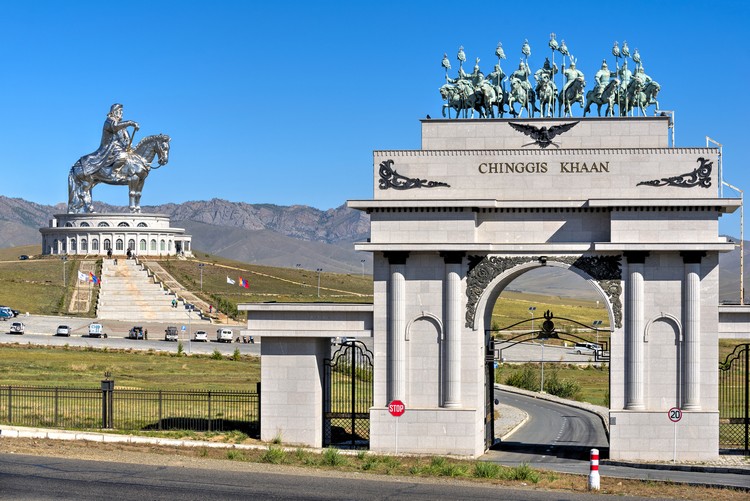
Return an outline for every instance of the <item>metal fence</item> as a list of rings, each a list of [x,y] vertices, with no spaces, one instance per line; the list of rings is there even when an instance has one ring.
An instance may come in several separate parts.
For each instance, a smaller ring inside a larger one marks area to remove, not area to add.
[[[737,345],[720,365],[719,370],[719,401],[720,423],[719,427],[720,447],[726,449],[742,450],[745,455],[750,455],[750,343]]]
[[[245,391],[193,391],[117,389],[112,381],[103,381],[101,389],[91,388],[39,387],[23,386],[0,386],[0,423],[20,426],[83,429],[112,428],[125,431],[155,430],[240,431],[252,436],[259,436],[260,424],[260,384],[255,392]]]

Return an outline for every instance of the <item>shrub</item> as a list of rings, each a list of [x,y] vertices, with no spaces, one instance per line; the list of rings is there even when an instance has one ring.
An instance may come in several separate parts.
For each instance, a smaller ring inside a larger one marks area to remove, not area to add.
[[[478,478],[494,478],[498,477],[501,470],[500,466],[494,463],[487,462],[483,461],[478,461],[480,462],[475,463],[474,471],[473,475]]]
[[[282,449],[278,447],[271,446],[268,450],[263,453],[261,457],[261,462],[275,464],[282,464],[286,462],[286,452]]]
[[[579,383],[569,380],[560,380],[559,378],[557,369],[553,369],[549,374],[549,376],[545,375],[545,383],[544,388],[547,393],[563,398],[570,399],[575,399],[579,397],[581,389]]]
[[[182,342],[180,341],[177,346],[177,356],[183,356],[184,354],[184,347]]]
[[[219,350],[215,348],[213,352],[210,357],[211,359],[216,360],[222,360],[223,358],[223,356]]]
[[[527,463],[524,463],[519,466],[502,470],[503,471],[502,475],[504,479],[509,480],[529,481],[536,484],[539,480],[539,473],[531,468]]]
[[[232,360],[235,361],[239,361],[241,358],[241,354],[239,349],[237,346],[234,351],[232,356]]]
[[[540,385],[537,367],[531,364],[524,364],[520,370],[511,375],[506,379],[505,384],[527,390],[534,391],[538,391]]]
[[[341,466],[347,464],[347,459],[340,454],[338,449],[332,448],[327,448],[323,454],[322,459],[322,464],[329,466]]]

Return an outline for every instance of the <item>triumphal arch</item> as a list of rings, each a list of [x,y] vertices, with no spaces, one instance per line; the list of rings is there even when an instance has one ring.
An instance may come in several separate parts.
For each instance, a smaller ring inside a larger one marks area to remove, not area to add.
[[[646,75],[637,51],[631,56],[638,65],[634,75],[620,59],[629,53],[626,45],[614,47],[616,73],[603,62],[592,93],[584,93],[584,75],[572,64],[565,70],[565,54],[552,36],[549,47],[563,54],[564,85],[554,85],[555,62],[534,73],[538,87],[531,89],[528,64],[523,61],[510,78],[508,91],[499,63],[486,81],[478,68],[449,79],[447,55],[443,61],[447,83],[441,89],[444,119],[422,119],[420,150],[380,150],[373,153],[373,198],[348,201],[349,207],[368,212],[371,222],[370,240],[356,244],[356,250],[373,253],[374,302],[370,307],[351,305],[241,305],[248,313],[248,327],[262,337],[263,398],[261,438],[269,440],[281,434],[289,441],[324,446],[326,404],[324,360],[331,355],[331,336],[371,337],[373,346],[373,393],[369,416],[369,446],[371,451],[479,455],[492,443],[493,363],[491,314],[496,298],[513,279],[538,267],[562,267],[587,280],[607,307],[610,329],[610,457],[614,459],[665,460],[706,460],[718,457],[719,419],[718,406],[719,254],[735,247],[719,234],[719,217],[740,207],[740,200],[720,197],[719,151],[708,147],[674,147],[672,113],[646,116],[645,108],[656,104],[659,85]],[[571,117],[570,104],[583,103],[584,96],[603,108],[605,117]],[[389,402],[402,401],[408,410],[397,419],[389,412]],[[674,408],[682,411],[679,436],[667,411]],[[512,111],[513,118],[492,118],[519,103],[526,107]],[[545,118],[533,118],[536,94]],[[484,118],[469,119],[475,110]],[[498,61],[505,57],[498,44]],[[460,48],[459,62],[467,60]]]
[[[348,206],[369,212],[371,219],[371,241],[357,244],[357,250],[374,252],[374,301],[375,389],[371,420],[371,449],[479,455],[485,450],[488,372],[486,368],[492,307],[501,290],[515,277],[535,267],[554,266],[569,268],[592,283],[608,306],[611,327],[610,437],[612,458],[669,459],[673,453],[674,427],[666,415],[671,407],[681,408],[684,422],[676,446],[680,458],[704,459],[718,456],[718,396],[717,391],[719,254],[734,248],[718,232],[719,215],[737,208],[739,200],[719,198],[716,165],[719,158],[715,149],[669,147],[669,117],[576,118],[570,119],[422,120],[422,148],[416,151],[374,151],[374,199],[349,202]],[[409,411],[401,419],[398,445],[386,406],[394,398],[408,403]]]

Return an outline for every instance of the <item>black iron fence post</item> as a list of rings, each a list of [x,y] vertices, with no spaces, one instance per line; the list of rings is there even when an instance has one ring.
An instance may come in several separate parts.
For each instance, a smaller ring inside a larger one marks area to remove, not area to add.
[[[749,437],[750,415],[749,411],[750,389],[750,344],[746,345],[744,373],[745,371],[744,392],[744,436],[745,440],[744,447],[744,451],[745,455],[748,455],[749,449],[749,442],[748,444]]]
[[[59,404],[59,388],[55,387],[54,404],[54,416],[53,420],[54,422],[54,426],[57,427],[58,426]]]
[[[212,432],[211,413],[211,391],[208,391],[208,432]]]
[[[101,380],[102,400],[102,428],[112,428],[113,419],[112,414],[114,380]]]
[[[12,423],[12,386],[8,386],[8,423]]]

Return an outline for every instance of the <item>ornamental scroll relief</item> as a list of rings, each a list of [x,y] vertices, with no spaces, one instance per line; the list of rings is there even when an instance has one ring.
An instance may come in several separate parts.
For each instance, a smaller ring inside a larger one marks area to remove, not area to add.
[[[696,159],[700,164],[693,172],[671,177],[639,182],[636,186],[644,185],[656,187],[671,186],[686,188],[691,188],[697,186],[704,188],[711,188],[711,182],[712,162],[702,157]]]
[[[382,190],[389,189],[404,190],[416,188],[451,187],[447,183],[436,181],[432,181],[416,178],[409,178],[400,174],[392,168],[394,161],[390,159],[380,163],[379,168],[379,176],[380,174],[379,187]]]
[[[622,288],[621,256],[563,256],[546,259],[549,261],[560,262],[579,269],[594,278],[607,296],[612,307],[616,328],[622,328],[623,309],[621,300]],[[512,268],[526,263],[539,261],[540,257],[527,256],[521,257],[469,256],[470,270],[467,276],[467,292],[466,327],[474,329],[477,305],[482,294],[493,280],[499,275]]]

